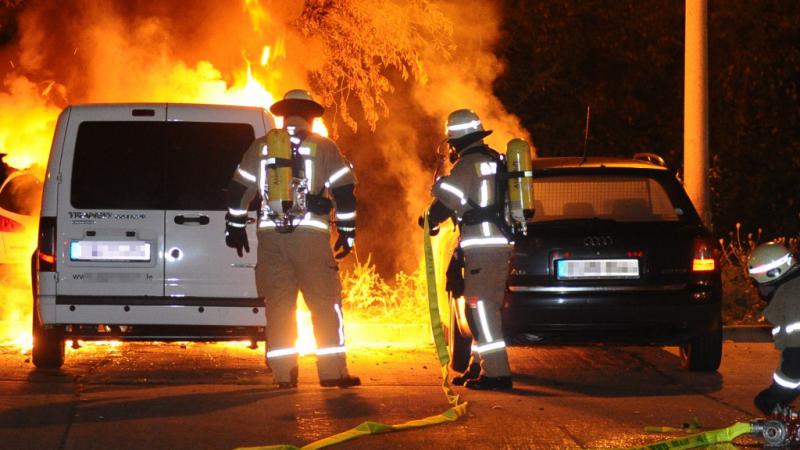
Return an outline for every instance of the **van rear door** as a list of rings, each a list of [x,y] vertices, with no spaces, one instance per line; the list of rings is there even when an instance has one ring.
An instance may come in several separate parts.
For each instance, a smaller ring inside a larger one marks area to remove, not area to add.
[[[59,172],[58,217],[58,277],[57,291],[59,296],[95,297],[146,296],[160,297],[164,295],[164,271],[163,256],[164,230],[163,179],[165,104],[146,105],[111,105],[81,106],[73,108],[66,132],[63,155]]]
[[[256,238],[254,225],[247,227],[250,251],[240,258],[234,249],[226,247],[224,239],[226,204],[225,189],[240,159],[255,137],[265,135],[267,127],[272,128],[272,121],[261,109],[225,107],[224,113],[217,112],[215,107],[194,108],[190,106],[169,104],[166,117],[171,131],[172,146],[166,160],[165,265],[165,296],[203,298],[207,302],[217,298],[225,306],[237,301],[244,302],[240,306],[261,305],[255,289]],[[255,221],[255,211],[251,211],[250,218]],[[257,319],[264,321],[260,314]]]

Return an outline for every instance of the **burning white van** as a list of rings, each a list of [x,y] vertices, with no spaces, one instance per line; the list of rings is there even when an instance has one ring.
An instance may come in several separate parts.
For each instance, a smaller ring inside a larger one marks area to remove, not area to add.
[[[59,368],[64,362],[65,339],[180,340],[201,340],[262,339],[265,320],[263,300],[257,296],[254,282],[255,248],[242,259],[224,243],[225,187],[243,153],[254,139],[275,126],[271,115],[262,108],[179,104],[100,104],[68,106],[59,117],[49,158],[43,195],[37,248],[32,259],[33,299],[33,363],[40,368]]]

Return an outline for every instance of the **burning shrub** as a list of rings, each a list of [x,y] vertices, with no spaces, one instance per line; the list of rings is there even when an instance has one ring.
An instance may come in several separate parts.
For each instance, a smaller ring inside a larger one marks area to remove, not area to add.
[[[425,279],[425,274],[421,268],[409,275],[401,271],[395,274],[394,282],[386,282],[378,273],[369,256],[365,263],[357,262],[352,270],[346,273],[342,279],[343,289],[343,307],[347,312],[349,318],[367,322],[400,323],[409,324],[426,321],[428,312]]]

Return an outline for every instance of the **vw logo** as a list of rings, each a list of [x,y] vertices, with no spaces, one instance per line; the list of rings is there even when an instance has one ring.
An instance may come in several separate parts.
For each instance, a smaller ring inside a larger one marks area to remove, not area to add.
[[[586,236],[583,242],[585,246],[590,247],[594,247],[609,246],[613,244],[613,240],[611,236]]]

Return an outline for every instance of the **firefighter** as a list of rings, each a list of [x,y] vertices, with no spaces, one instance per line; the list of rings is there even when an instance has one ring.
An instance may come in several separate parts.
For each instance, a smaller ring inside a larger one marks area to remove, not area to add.
[[[499,154],[484,143],[483,139],[492,132],[485,130],[478,116],[470,109],[459,109],[450,114],[446,122],[446,134],[451,153],[450,159],[454,164],[449,175],[437,179],[431,191],[435,198],[428,211],[432,234],[438,233],[438,224],[451,217],[455,217],[460,227],[460,247],[464,256],[464,295],[470,316],[472,333],[476,340],[473,344],[473,362],[470,369],[462,376],[453,379],[453,383],[477,390],[503,390],[513,388],[505,343],[502,333],[500,309],[506,283],[508,261],[511,251],[510,234],[504,218],[505,195],[503,186],[505,182],[498,179],[497,172],[505,167]]]
[[[317,365],[320,383],[323,387],[347,387],[360,385],[360,378],[348,374],[341,302],[341,289],[337,261],[351,252],[356,234],[356,217],[355,178],[350,164],[346,161],[333,141],[311,131],[313,119],[323,114],[324,109],[306,90],[288,90],[283,99],[270,106],[271,113],[284,118],[283,129],[271,131],[264,137],[256,139],[245,153],[228,186],[228,210],[226,228],[226,244],[236,250],[241,257],[249,248],[246,231],[248,205],[258,194],[261,200],[257,228],[258,248],[255,275],[258,295],[265,299],[267,319],[267,364],[272,369],[274,382],[282,389],[296,388],[298,375],[296,339],[296,302],[298,291],[302,292],[311,314],[317,346]],[[330,246],[330,219],[333,211],[338,235],[334,248],[338,253],[334,256]]]
[[[772,414],[777,406],[786,407],[800,394],[800,276],[800,266],[790,251],[784,246],[775,242],[769,242],[756,247],[749,257],[748,266],[749,273],[757,285],[759,293],[768,304],[764,311],[764,316],[774,327],[772,331],[775,347],[781,351],[781,362],[774,372],[772,384],[757,395],[754,400],[756,407],[766,415]]]

